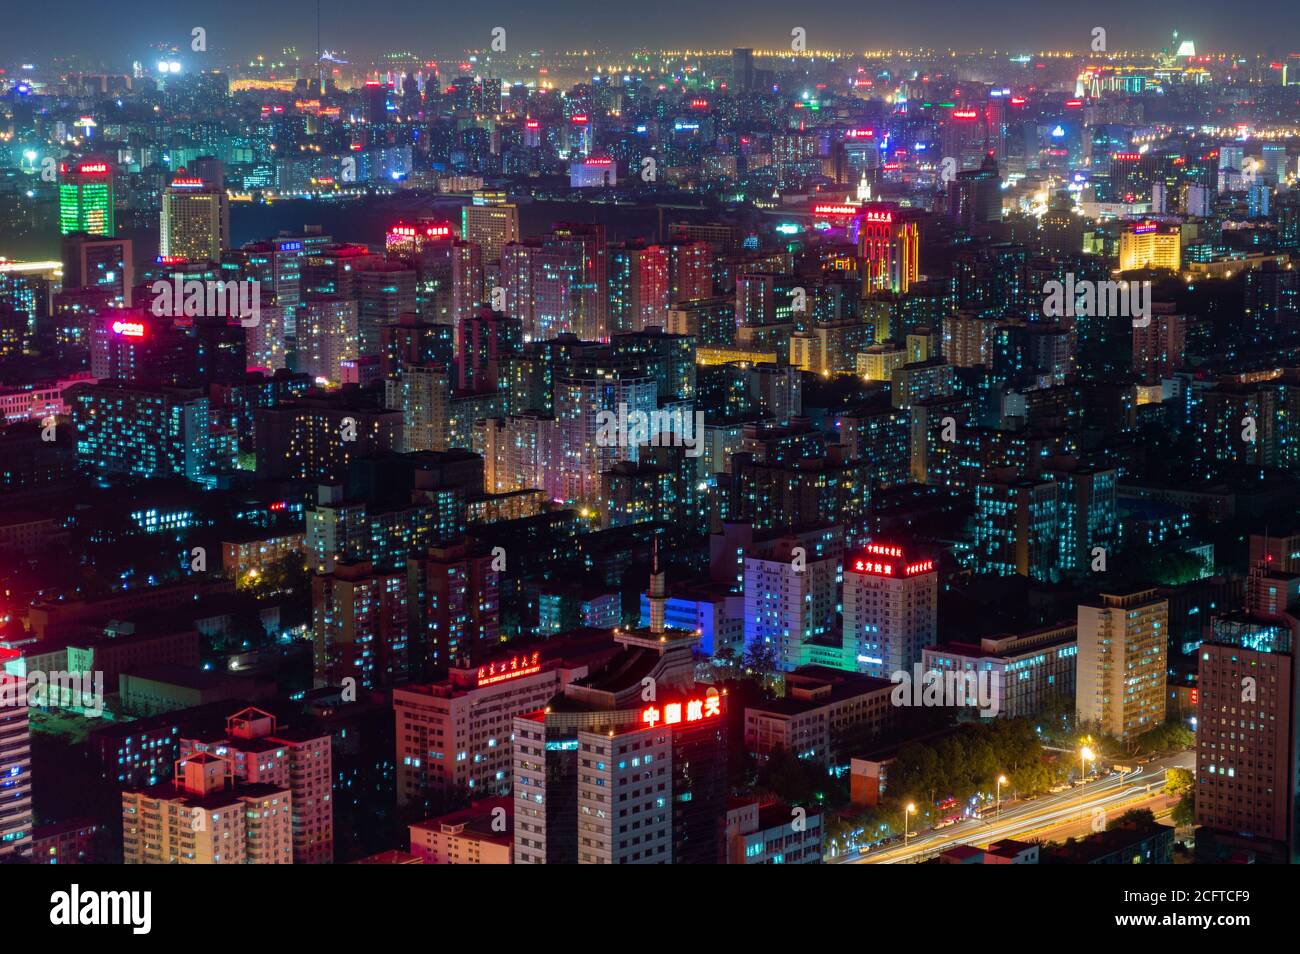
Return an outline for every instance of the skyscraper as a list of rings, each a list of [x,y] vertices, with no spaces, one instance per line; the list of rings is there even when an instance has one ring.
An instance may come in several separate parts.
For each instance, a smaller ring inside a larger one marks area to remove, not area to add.
[[[224,187],[185,173],[183,168],[164,192],[161,201],[160,234],[160,253],[166,260],[192,262],[220,262],[223,249],[230,245],[229,207]]]
[[[98,236],[112,236],[116,234],[114,183],[114,168],[108,161],[100,159],[88,159],[76,163],[60,165],[59,208],[60,233],[64,235],[80,232]]]
[[[519,207],[506,201],[504,194],[488,193],[476,193],[471,204],[462,208],[461,237],[463,241],[476,244],[481,248],[484,262],[500,262],[503,246],[518,241],[520,236]]]

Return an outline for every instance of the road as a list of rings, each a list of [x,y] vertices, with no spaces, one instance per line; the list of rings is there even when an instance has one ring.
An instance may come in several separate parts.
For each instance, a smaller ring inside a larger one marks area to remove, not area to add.
[[[1165,785],[1167,769],[1172,767],[1192,769],[1196,760],[1193,751],[1154,760],[1125,776],[1109,775],[1065,792],[1004,806],[1000,819],[967,819],[946,828],[921,832],[909,838],[906,846],[896,844],[862,853],[854,853],[835,860],[841,863],[869,863],[884,864],[913,863],[924,860],[949,847],[960,844],[983,846],[1000,839],[1042,837],[1051,832],[1051,841],[1089,833],[1094,809],[1105,810],[1109,819],[1138,806],[1163,811],[1169,807],[1164,799],[1157,797]]]

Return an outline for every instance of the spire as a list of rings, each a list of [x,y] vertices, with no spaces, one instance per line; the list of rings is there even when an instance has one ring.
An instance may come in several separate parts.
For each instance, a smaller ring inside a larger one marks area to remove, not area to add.
[[[658,537],[652,543],[652,568],[647,595],[650,612],[650,631],[655,634],[662,634],[665,630],[665,611],[667,599],[665,593],[665,575],[659,566],[658,557]]]

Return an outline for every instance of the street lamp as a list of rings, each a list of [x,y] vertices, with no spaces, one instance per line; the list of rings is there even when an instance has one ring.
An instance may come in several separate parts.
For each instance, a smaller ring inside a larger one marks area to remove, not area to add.
[[[995,818],[1000,818],[1000,790],[1002,786],[1008,782],[1004,775],[999,775],[996,780],[997,788]]]
[[[916,813],[916,808],[915,804],[909,802],[905,808],[905,835],[904,846],[906,847],[909,836],[910,838],[909,823],[909,816]]]
[[[1080,750],[1081,769],[1080,790],[1081,819],[1084,815],[1084,810],[1087,800],[1087,796],[1084,791],[1084,787],[1086,783],[1086,765],[1088,761],[1095,759],[1095,753],[1085,741]]]

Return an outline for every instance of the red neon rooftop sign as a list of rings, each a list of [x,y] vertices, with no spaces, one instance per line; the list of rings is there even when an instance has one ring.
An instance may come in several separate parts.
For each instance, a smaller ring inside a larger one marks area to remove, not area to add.
[[[877,576],[894,577],[909,577],[934,571],[935,565],[932,559],[904,562],[905,555],[901,547],[889,544],[871,543],[864,548],[865,555],[854,560],[851,568],[853,572]]]
[[[78,174],[105,174],[109,172],[108,164],[103,162],[96,163],[82,163],[77,168]]]
[[[530,655],[515,656],[508,661],[495,662],[478,668],[476,681],[478,686],[483,687],[539,673],[541,669],[540,652],[535,651]]]
[[[714,690],[702,698],[689,699],[683,702],[665,703],[662,707],[652,704],[641,713],[641,720],[643,724],[652,728],[659,724],[668,725],[697,722],[721,716],[721,696]]]
[[[814,214],[820,215],[843,216],[850,216],[858,214],[860,210],[859,206],[844,204],[818,204],[813,207]]]
[[[144,335],[144,324],[137,322],[126,322],[118,320],[112,323],[111,330],[115,333],[127,337],[142,338]]]

